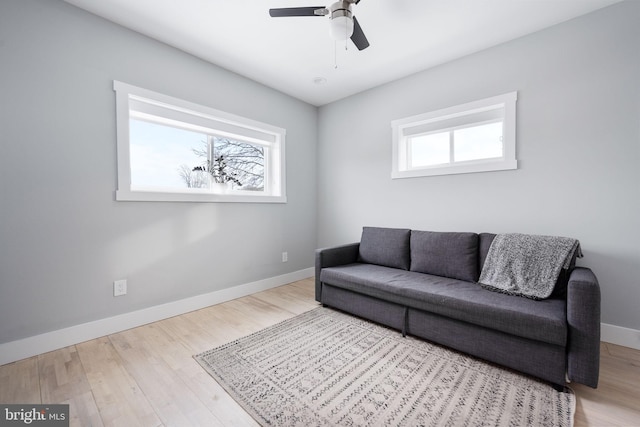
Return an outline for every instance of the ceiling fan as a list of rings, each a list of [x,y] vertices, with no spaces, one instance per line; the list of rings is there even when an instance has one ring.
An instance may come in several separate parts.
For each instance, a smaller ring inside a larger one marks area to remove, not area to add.
[[[320,16],[330,15],[331,25],[331,35],[336,40],[345,40],[350,38],[355,45],[360,51],[369,47],[369,43],[358,22],[351,10],[352,4],[358,4],[361,0],[346,0],[336,2],[329,7],[321,6],[282,8],[273,8],[269,10],[270,17]]]

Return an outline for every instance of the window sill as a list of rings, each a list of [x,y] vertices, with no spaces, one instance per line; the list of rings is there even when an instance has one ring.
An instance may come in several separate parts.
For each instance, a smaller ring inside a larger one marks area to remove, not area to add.
[[[508,170],[512,170],[517,169],[517,160],[502,160],[498,161],[487,162],[459,165],[453,165],[447,164],[445,165],[419,169],[405,170],[401,171],[397,170],[392,171],[391,179],[422,177],[445,175],[486,172]]]
[[[165,202],[184,202],[207,203],[287,203],[286,196],[260,195],[250,195],[238,193],[221,194],[209,193],[176,193],[149,191],[134,191],[118,190],[116,193],[116,201]]]

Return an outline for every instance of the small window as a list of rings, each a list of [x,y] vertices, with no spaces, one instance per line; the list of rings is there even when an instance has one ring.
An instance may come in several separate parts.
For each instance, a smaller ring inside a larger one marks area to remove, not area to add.
[[[284,129],[261,123],[115,81],[114,88],[116,92],[118,140],[118,189],[116,193],[116,200],[139,201],[256,202],[285,202],[284,159]]]
[[[517,92],[507,94],[394,121],[392,122],[393,138],[393,155],[392,178],[401,178],[516,169],[518,164],[515,155],[515,107]]]

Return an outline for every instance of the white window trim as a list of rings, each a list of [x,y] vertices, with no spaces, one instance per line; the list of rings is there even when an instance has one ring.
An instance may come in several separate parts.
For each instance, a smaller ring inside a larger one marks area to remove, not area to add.
[[[285,129],[218,110],[114,80],[113,88],[116,94],[117,155],[118,173],[118,186],[116,194],[116,201],[157,201],[180,202],[233,202],[256,203],[286,203]],[[221,124],[228,129],[214,129],[216,135],[235,135],[227,130],[237,128],[246,130],[245,135],[240,137],[241,140],[255,142],[261,141],[251,137],[251,133],[268,135],[273,143],[269,147],[269,155],[265,157],[265,188],[270,190],[260,194],[237,191],[230,191],[226,193],[213,193],[208,190],[191,189],[182,191],[178,189],[150,189],[140,190],[132,189],[131,181],[129,128],[129,104],[131,99],[141,98],[152,101],[160,107],[167,105],[179,112],[181,110],[202,119],[194,128],[207,122]],[[277,169],[279,173],[269,173],[269,169]]]
[[[467,103],[405,118],[392,121],[392,170],[391,179],[483,172],[517,169],[516,148],[516,109],[517,91]],[[408,146],[404,130],[426,125],[432,122],[441,121],[504,107],[503,157],[452,163],[422,167],[408,168],[407,164]]]

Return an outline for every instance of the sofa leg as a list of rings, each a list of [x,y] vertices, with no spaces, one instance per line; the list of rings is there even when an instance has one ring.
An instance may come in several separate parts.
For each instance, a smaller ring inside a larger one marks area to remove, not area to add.
[[[408,307],[405,307],[403,317],[404,317],[403,321],[402,334],[403,337],[406,337],[406,333],[408,320]]]
[[[565,385],[563,385],[552,383],[554,384],[551,384],[554,389],[559,392],[566,392],[566,389]]]

